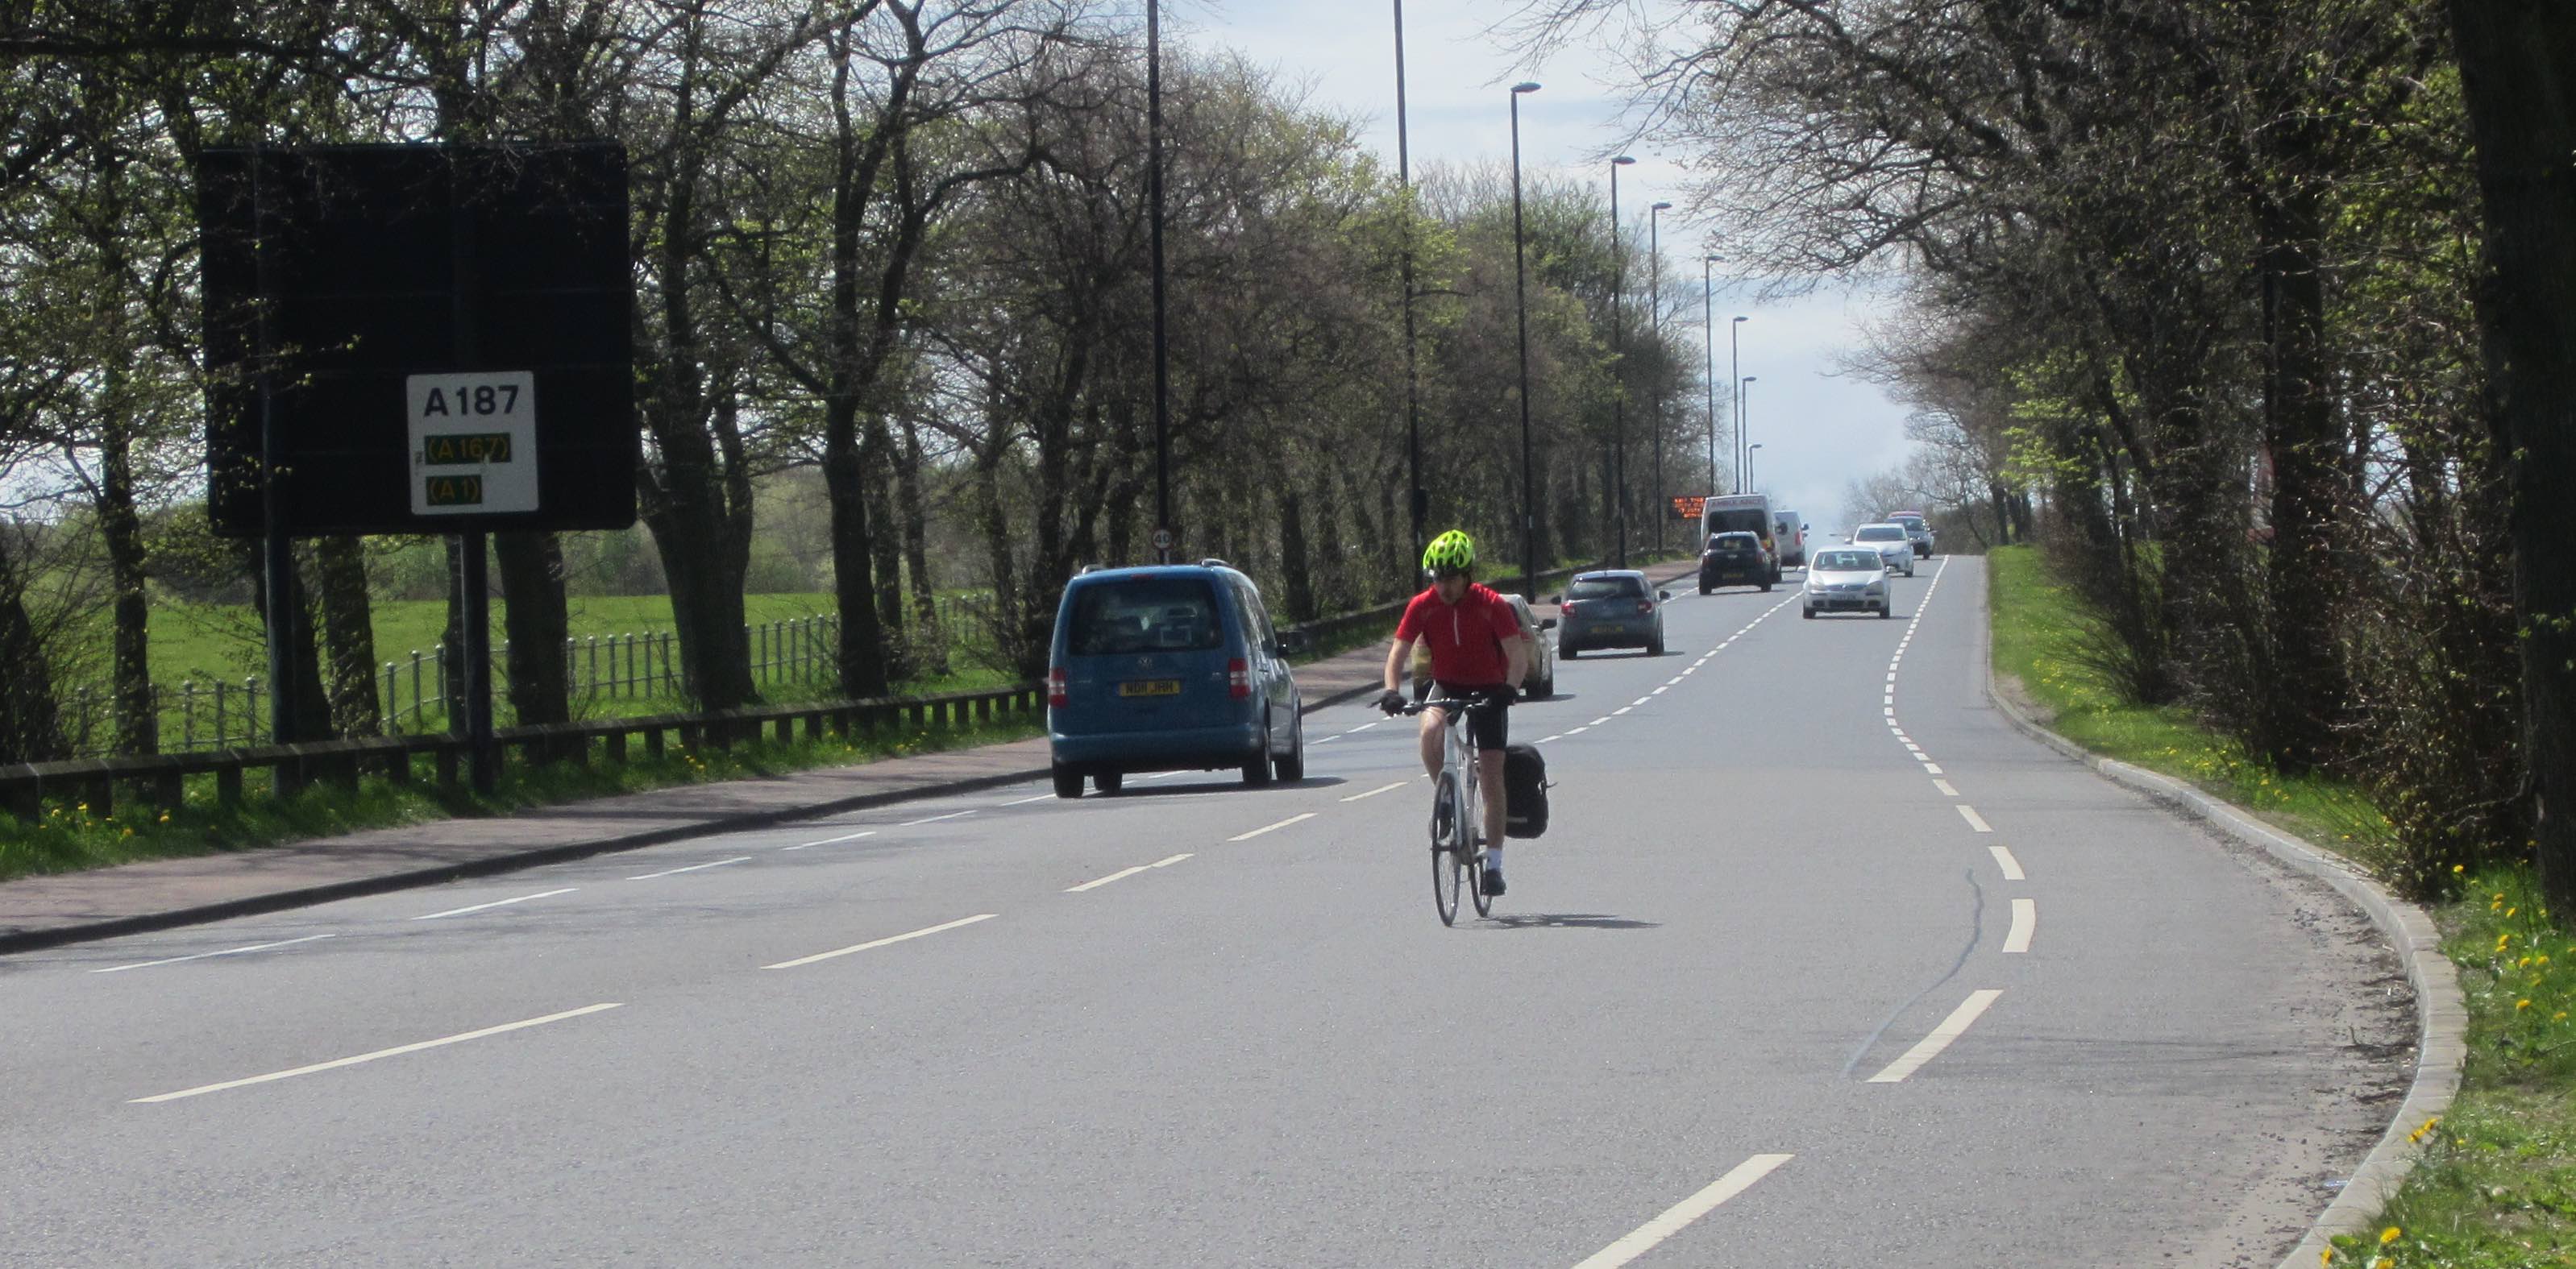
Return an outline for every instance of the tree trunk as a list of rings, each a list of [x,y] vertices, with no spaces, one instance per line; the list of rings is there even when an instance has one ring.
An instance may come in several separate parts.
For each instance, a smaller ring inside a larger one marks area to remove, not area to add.
[[[255,582],[254,602],[263,616],[264,637],[273,642],[282,637],[286,642],[288,673],[294,703],[289,725],[297,738],[316,739],[329,735],[331,722],[329,702],[322,683],[316,646],[314,613],[310,595],[300,575],[307,552],[298,551],[297,565],[285,579],[289,589],[285,606],[289,616],[289,629],[282,633],[266,627],[268,578],[266,568],[251,569]],[[242,544],[255,559],[259,553],[259,543],[255,539]]]
[[[494,534],[492,538],[505,607],[504,620],[509,652],[507,660],[508,694],[517,725],[563,723],[571,720],[569,675],[565,654],[568,624],[560,540],[551,532],[523,531]]]
[[[23,602],[25,581],[13,552],[17,542],[6,526],[0,526],[0,659],[10,670],[0,681],[0,762],[37,762],[57,760],[70,756],[60,730],[60,717],[46,651]]]
[[[1279,498],[1281,572],[1283,579],[1285,605],[1291,621],[1302,622],[1312,620],[1317,614],[1302,510],[1303,500],[1293,489],[1283,489]]]
[[[926,514],[921,477],[923,450],[917,423],[907,417],[903,429],[903,447],[896,462],[896,485],[903,542],[903,556],[913,602],[914,658],[917,671],[941,676],[948,672],[947,642],[950,634],[941,628],[936,601],[936,588],[928,568]]]
[[[886,649],[887,675],[890,682],[910,679],[916,668],[903,593],[902,563],[903,537],[892,509],[893,449],[882,417],[871,420],[863,450],[866,479],[864,495],[868,504],[870,523],[879,527],[871,536],[871,570],[882,646]]]
[[[855,421],[846,402],[827,402],[826,448],[822,468],[830,511],[830,531],[835,570],[835,607],[839,622],[837,666],[842,693],[857,699],[884,695],[889,687],[877,607],[874,568],[875,551],[868,514],[864,468]]]
[[[148,663],[148,597],[145,587],[145,550],[135,506],[129,419],[117,417],[104,420],[101,438],[101,478],[98,503],[101,536],[109,562],[113,597],[113,685],[117,753],[125,754],[158,753],[158,715]],[[108,395],[113,401],[122,394],[112,391]]]
[[[334,734],[345,737],[380,734],[383,719],[378,695],[370,597],[361,541],[353,535],[322,538],[313,543],[312,564],[326,658],[327,701]]]
[[[2318,240],[2314,193],[2293,193],[2264,217],[2274,244],[2262,260],[2270,312],[2271,382],[2266,393],[2265,427],[2274,476],[2269,518],[2273,539],[2268,558],[2263,640],[2271,670],[2251,684],[2260,694],[2252,747],[2287,772],[2304,773],[2326,763],[2348,693],[2335,627],[2340,601],[2347,591],[2335,542],[2341,520],[2346,452],[2323,362],[2325,308],[2323,281],[2309,245]]]
[[[2476,151],[2485,217],[2485,275],[2476,297],[2489,373],[2486,412],[2507,472],[2523,691],[2523,764],[2533,819],[2535,859],[2548,905],[2561,914],[2576,913],[2576,571],[2564,566],[2563,497],[2576,483],[2576,169],[2566,157],[2576,151],[2576,31],[2559,6],[2535,0],[2452,0],[2451,11]]]
[[[461,734],[468,714],[465,704],[468,680],[464,659],[466,620],[462,582],[464,561],[462,539],[458,534],[442,538],[448,581],[445,600],[445,614],[440,642],[440,687],[448,731]]]

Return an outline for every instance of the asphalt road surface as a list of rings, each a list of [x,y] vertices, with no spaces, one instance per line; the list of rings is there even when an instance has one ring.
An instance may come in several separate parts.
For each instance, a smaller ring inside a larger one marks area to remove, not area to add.
[[[1541,740],[1556,782],[1552,832],[1511,846],[1496,916],[1444,929],[1433,912],[1414,726],[1346,705],[1308,717],[1309,779],[1256,791],[1212,774],[1131,780],[1124,796],[1061,802],[1032,784],[201,927],[0,958],[0,1261],[8,1264],[1727,1265],[2272,1265],[2384,1123],[2412,1029],[2388,959],[2356,914],[2009,731],[1983,700],[1983,571],[1956,558],[1896,580],[1897,617],[1800,620],[1793,589],[1675,595],[1664,657],[1602,653],[1562,664],[1558,698],[1514,711],[1515,737]]]

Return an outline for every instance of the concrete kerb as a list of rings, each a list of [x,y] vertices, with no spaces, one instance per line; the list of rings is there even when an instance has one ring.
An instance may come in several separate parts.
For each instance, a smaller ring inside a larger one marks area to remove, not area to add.
[[[2302,1269],[2314,1264],[2335,1235],[2367,1235],[2422,1153],[2411,1135],[2417,1126],[2446,1112],[2458,1091],[2465,1054],[2466,1010],[2456,967],[2441,950],[2438,930],[2424,909],[2396,897],[2353,866],[2265,824],[2241,808],[2162,775],[2092,753],[2033,720],[1996,689],[1993,674],[1990,619],[1980,658],[1981,681],[1988,700],[2012,727],[2116,783],[2143,794],[2167,808],[2198,819],[2239,842],[2265,851],[2286,867],[2325,882],[2361,910],[2395,948],[2415,1000],[2419,1023],[2416,1076],[2378,1142],[2299,1242],[2278,1263],[2280,1269]]]

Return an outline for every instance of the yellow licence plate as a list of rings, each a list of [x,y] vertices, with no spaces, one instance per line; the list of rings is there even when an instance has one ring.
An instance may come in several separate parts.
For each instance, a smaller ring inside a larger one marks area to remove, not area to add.
[[[1119,694],[1124,697],[1179,695],[1180,685],[1178,680],[1153,680],[1129,681],[1120,684]]]

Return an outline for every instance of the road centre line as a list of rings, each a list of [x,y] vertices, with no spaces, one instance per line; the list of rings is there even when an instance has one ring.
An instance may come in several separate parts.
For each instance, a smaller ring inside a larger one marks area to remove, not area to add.
[[[1605,724],[1610,720],[1610,716],[1603,716],[1593,720],[1586,726],[1597,726]]]
[[[1349,729],[1349,732],[1356,732],[1368,730],[1380,725],[1384,720],[1374,721]]]
[[[999,805],[1006,807],[1012,807],[1042,801],[1055,799],[1056,795],[1050,792],[1007,802]]]
[[[1956,798],[1960,796],[1957,790],[1945,780],[1936,778],[1933,782],[1936,788],[1945,796]]]
[[[2001,995],[2000,989],[1982,989],[1975,991],[1924,1039],[1866,1082],[1889,1083],[1900,1082],[1948,1047]]]
[[[1342,803],[1353,802],[1404,787],[1410,781],[1399,781],[1381,786],[1359,794],[1341,798]]]
[[[900,823],[897,827],[909,827],[959,818],[976,813],[977,808],[971,808],[950,813]]]
[[[1151,865],[1139,865],[1126,868],[1091,881],[1066,888],[1065,893],[1078,893],[1091,890],[1148,870]]]
[[[201,959],[233,955],[299,944],[335,937],[334,934],[325,933],[242,947],[95,969],[88,972],[105,973],[172,964]]]
[[[1561,735],[1565,737],[1569,737],[1590,730],[1590,725],[1579,727],[1571,729]]]
[[[810,847],[837,844],[873,836],[877,830],[870,829],[841,836],[812,841],[786,847],[785,850],[800,850]],[[1048,797],[1055,796],[1048,793]]]
[[[1670,690],[1670,685],[1665,685],[1653,689],[1652,695],[1660,695]]]
[[[1639,706],[1650,703],[1650,697],[1640,697],[1631,702],[1631,706]]]
[[[413,920],[424,920],[464,914],[510,905],[572,892],[578,888],[568,887],[559,889],[443,911],[409,918]]]
[[[1318,744],[1327,743],[1342,738],[1341,734],[1335,734],[1318,738],[1314,743]]]
[[[1996,860],[2004,878],[2013,881],[2021,881],[2026,879],[2023,869],[2008,847],[1999,844],[1990,846],[1989,850]]]
[[[1923,763],[1926,774],[1936,776],[1944,774],[1943,768],[1924,758]]]
[[[813,955],[768,965],[761,967],[770,970],[789,969],[938,933],[991,919],[999,914],[985,913]]]
[[[1795,1156],[1788,1153],[1753,1155],[1716,1181],[1579,1264],[1575,1269],[1615,1269],[1632,1261],[1743,1191]]]
[[[153,1096],[130,1099],[128,1104],[161,1103],[251,1085],[282,1080],[557,1022],[621,1007],[621,1003],[609,1002],[434,1039],[272,1073],[206,1085]]]
[[[2035,900],[2027,898],[2013,898],[2011,902],[2011,920],[2008,932],[2001,950],[2006,954],[2028,953],[2034,933],[2036,920]]]
[[[1989,833],[1993,831],[1991,826],[1971,807],[1963,803],[1956,804],[1956,808],[1974,831],[1981,833]]]
[[[1542,744],[1551,742],[1563,738],[1563,734],[1559,733],[1539,738],[1532,743],[1537,744]],[[1352,799],[1343,799],[1347,801]]]
[[[1156,862],[1148,867],[1157,869],[1170,866],[1194,857],[1194,852],[1182,852],[1170,856]]]
[[[1288,818],[1227,839],[1230,842],[1242,842],[1316,817],[1317,812],[1306,812]]]
[[[654,879],[723,866],[748,860],[751,856],[742,856],[683,867],[627,878],[636,881]]]
[[[1678,685],[1682,680],[1678,675],[1673,678],[1667,680],[1666,686]]]
[[[1613,711],[1613,716],[1623,715],[1630,712],[1636,706],[1622,707]]]

